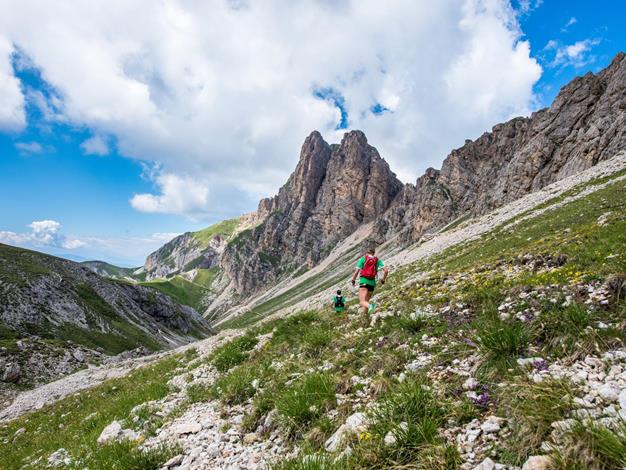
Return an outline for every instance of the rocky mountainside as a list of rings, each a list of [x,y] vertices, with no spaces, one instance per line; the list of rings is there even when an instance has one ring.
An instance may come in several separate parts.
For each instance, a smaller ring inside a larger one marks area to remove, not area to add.
[[[8,382],[14,382],[21,378],[23,384],[66,373],[71,366],[84,366],[89,359],[102,359],[107,355],[112,355],[138,348],[147,351],[172,348],[207,336],[212,332],[206,320],[190,307],[177,304],[167,296],[147,287],[103,278],[77,263],[31,251],[0,244],[0,376]],[[2,372],[12,368],[23,370],[18,376],[8,377]],[[63,361],[71,363],[68,367],[58,367],[58,373],[49,374]]]
[[[416,242],[424,233],[440,228],[458,218],[482,214],[564,178],[590,167],[626,148],[626,55],[620,52],[607,68],[596,75],[590,73],[575,79],[563,88],[551,106],[534,113],[528,118],[519,117],[495,126],[492,131],[454,151],[446,158],[440,170],[430,169],[412,185],[406,185],[390,208],[376,224],[376,232],[382,240],[399,234],[404,242]]]
[[[249,220],[244,216],[239,218],[224,221],[197,232],[187,232],[173,239],[148,256],[142,270],[136,273],[148,280],[167,277],[196,269],[208,269],[219,265],[220,258],[228,242]]]

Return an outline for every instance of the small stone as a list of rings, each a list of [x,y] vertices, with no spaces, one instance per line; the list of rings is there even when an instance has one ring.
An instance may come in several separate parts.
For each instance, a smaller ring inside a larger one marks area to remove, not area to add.
[[[71,465],[72,461],[67,452],[64,448],[60,448],[49,456],[48,461],[49,465],[54,468]]]
[[[104,428],[97,440],[97,444],[105,444],[117,439],[123,429],[121,425],[118,421],[114,421]]]
[[[184,422],[176,425],[172,428],[172,432],[177,435],[190,434],[195,434],[199,432],[202,428],[201,424],[196,422]]]
[[[619,396],[619,391],[613,385],[609,384],[605,384],[598,389],[598,395],[605,401],[609,403],[617,401]]]
[[[475,466],[473,470],[495,470],[496,466],[495,462],[492,459],[488,457],[482,461],[479,465]]]
[[[498,418],[494,416],[490,416],[481,426],[481,429],[485,434],[498,432],[500,429],[500,418]]]
[[[183,460],[183,455],[177,455],[168,460],[163,466],[167,468],[173,467],[180,464]]]
[[[552,464],[552,460],[549,456],[543,455],[538,456],[530,456],[524,464],[521,470],[549,470]]]
[[[389,431],[386,435],[384,439],[384,443],[385,445],[390,447],[395,445],[397,441],[395,435],[392,431]]]
[[[471,377],[470,376],[463,384],[463,388],[466,390],[474,390],[478,387],[479,383],[478,382],[475,378]]]
[[[9,363],[5,368],[1,376],[0,375],[0,380],[10,383],[17,383],[21,376],[21,370],[20,366],[16,363]]]

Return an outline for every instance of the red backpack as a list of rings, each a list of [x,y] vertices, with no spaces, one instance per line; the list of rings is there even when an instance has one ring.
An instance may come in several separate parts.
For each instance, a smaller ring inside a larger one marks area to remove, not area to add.
[[[376,279],[378,258],[374,256],[365,255],[365,262],[363,267],[360,272],[360,276],[372,280]]]

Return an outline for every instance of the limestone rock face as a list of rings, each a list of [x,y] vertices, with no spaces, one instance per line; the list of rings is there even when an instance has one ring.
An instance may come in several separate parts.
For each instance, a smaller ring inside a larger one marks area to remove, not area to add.
[[[590,73],[575,79],[563,88],[551,106],[535,113],[529,118],[516,118],[494,127],[475,141],[469,141],[462,147],[453,151],[445,160],[440,171],[430,169],[412,185],[406,185],[386,213],[376,224],[375,228],[380,237],[387,238],[399,234],[400,241],[417,242],[423,234],[442,227],[460,216],[483,214],[561,179],[575,174],[611,157],[626,147],[626,55],[621,53],[616,56],[611,65],[596,75]]]
[[[239,291],[252,290],[270,282],[282,274],[303,266],[310,267],[325,257],[332,247],[349,235],[362,224],[372,221],[384,213],[403,186],[374,147],[369,145],[365,136],[360,130],[346,133],[340,145],[328,145],[318,132],[314,132],[305,140],[296,169],[276,196],[261,201],[257,213],[264,221],[254,229],[243,232],[229,244],[224,253],[222,264]]]

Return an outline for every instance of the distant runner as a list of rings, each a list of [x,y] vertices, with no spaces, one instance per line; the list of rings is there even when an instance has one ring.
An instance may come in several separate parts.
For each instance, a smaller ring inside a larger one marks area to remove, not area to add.
[[[383,286],[390,271],[385,267],[383,262],[375,256],[375,248],[370,248],[365,255],[360,258],[356,264],[356,268],[351,281],[354,287],[357,278],[360,274],[359,281],[359,303],[363,309],[364,313],[373,314],[376,308],[376,304],[369,302],[372,296],[375,288],[378,271],[382,268],[383,275],[380,281]]]
[[[335,312],[343,312],[345,309],[345,299],[343,298],[341,290],[338,290],[333,298],[333,299],[332,303],[335,310]]]

